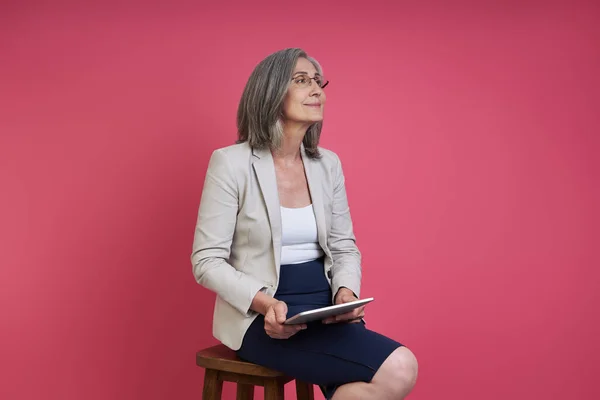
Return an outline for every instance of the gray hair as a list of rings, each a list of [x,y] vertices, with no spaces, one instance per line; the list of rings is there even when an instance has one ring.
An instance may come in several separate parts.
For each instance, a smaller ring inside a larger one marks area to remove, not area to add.
[[[307,58],[322,76],[322,69],[319,63],[300,48],[288,48],[271,54],[259,63],[254,69],[247,82],[240,100],[237,112],[238,143],[247,142],[252,148],[264,148],[277,149],[281,144],[283,136],[283,128],[281,120],[284,99],[290,84],[292,74],[298,58]],[[307,156],[311,158],[320,158],[318,147],[322,126],[322,122],[316,122],[309,127],[304,137],[303,142]]]

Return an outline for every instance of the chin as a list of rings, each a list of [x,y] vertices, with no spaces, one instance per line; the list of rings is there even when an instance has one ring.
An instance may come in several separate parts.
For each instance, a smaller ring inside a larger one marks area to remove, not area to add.
[[[323,117],[322,115],[312,115],[308,116],[303,116],[298,118],[288,119],[289,122],[292,122],[296,124],[306,124],[311,125],[318,122],[322,122],[324,118]]]
[[[307,122],[312,123],[310,124],[323,121],[323,115],[313,115],[306,118]]]

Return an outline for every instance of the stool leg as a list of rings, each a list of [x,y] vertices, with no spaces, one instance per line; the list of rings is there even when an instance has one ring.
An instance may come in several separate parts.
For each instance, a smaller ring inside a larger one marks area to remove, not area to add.
[[[264,392],[265,396],[264,397],[265,400],[284,400],[284,384],[280,381],[276,379],[269,379],[265,381]]]
[[[237,391],[236,400],[253,400],[254,398],[254,385],[245,384],[239,383],[237,383]]]
[[[202,400],[221,400],[223,382],[218,379],[218,371],[210,369],[206,369],[204,380],[203,395]]]
[[[296,386],[297,400],[314,400],[314,394],[313,385],[309,383],[297,380],[295,381]]]

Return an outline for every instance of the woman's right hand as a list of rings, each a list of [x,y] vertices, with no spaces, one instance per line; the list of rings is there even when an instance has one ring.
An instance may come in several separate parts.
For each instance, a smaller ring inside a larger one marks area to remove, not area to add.
[[[285,325],[284,323],[286,319],[288,309],[286,303],[282,301],[277,301],[269,305],[265,314],[264,321],[264,327],[266,332],[271,338],[278,339],[287,339],[301,330],[306,329],[306,324],[301,324]]]

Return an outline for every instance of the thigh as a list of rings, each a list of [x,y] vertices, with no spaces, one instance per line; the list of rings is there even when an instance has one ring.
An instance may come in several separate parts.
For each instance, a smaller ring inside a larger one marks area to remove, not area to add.
[[[309,324],[307,329],[300,332],[288,339],[271,339],[264,330],[264,318],[260,315],[253,323],[247,332],[238,354],[242,359],[280,371],[292,377],[323,386],[336,385],[359,381],[370,382],[374,375],[385,360],[394,350],[402,345],[395,341],[368,329],[362,323],[325,325],[320,322]]]

